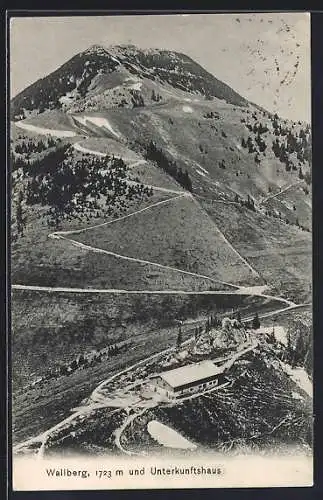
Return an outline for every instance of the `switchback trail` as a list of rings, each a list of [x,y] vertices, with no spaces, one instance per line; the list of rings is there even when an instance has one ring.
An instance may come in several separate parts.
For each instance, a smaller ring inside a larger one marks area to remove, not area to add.
[[[48,235],[51,238],[59,237],[61,235],[79,234],[83,232],[112,224],[126,219],[133,216],[144,212],[153,208],[167,203],[171,200],[173,201],[184,196],[187,196],[187,193],[181,193],[180,195],[164,200],[155,203],[143,208],[131,213],[106,222],[94,225],[80,229],[75,230],[63,231],[55,232]]]
[[[155,262],[128,256],[82,243],[69,237],[71,235],[80,233],[119,222],[135,215],[180,198],[187,196],[201,208],[199,204],[190,193],[181,193],[181,194],[159,202],[116,219],[100,224],[81,229],[56,232],[49,234],[49,238],[65,240],[72,245],[87,251],[109,255],[120,259],[138,263],[176,272],[186,275],[196,277],[233,288],[234,292],[228,292],[220,290],[193,291],[175,290],[161,290],[157,291],[147,290],[98,289],[84,288],[56,287],[47,287],[18,284],[11,285],[13,289],[41,291],[48,292],[94,293],[118,293],[141,294],[166,294],[199,295],[203,294],[207,295],[234,294],[256,296],[279,301],[290,306],[295,304],[293,302],[281,297],[263,294],[263,290],[259,290],[259,286],[253,287],[242,287],[198,273],[191,272]],[[232,250],[251,271],[255,275],[260,276],[257,272],[231,244],[212,220],[210,219],[218,232],[227,244]]]
[[[278,301],[293,307],[295,304],[291,301],[278,296],[265,295],[263,291],[259,291],[259,286],[251,287],[240,286],[213,278],[209,276],[180,269],[148,260],[131,257],[107,250],[84,244],[69,237],[70,235],[83,233],[103,226],[107,226],[152,209],[158,206],[166,204],[183,197],[186,197],[196,204],[200,209],[202,208],[199,203],[190,192],[175,191],[167,188],[161,188],[163,191],[176,196],[172,196],[166,200],[159,201],[139,210],[113,220],[80,229],[65,231],[57,231],[49,234],[48,238],[65,240],[72,245],[87,251],[109,255],[121,259],[145,265],[150,265],[162,269],[168,270],[195,277],[215,283],[227,286],[235,291],[228,294],[235,294],[255,296],[261,297]],[[216,295],[225,294],[224,291],[208,290],[204,291],[164,290],[155,291],[149,290],[96,289],[88,288],[52,287],[33,286],[21,284],[13,284],[12,289],[29,290],[48,292],[92,293],[118,293],[141,294],[183,294],[191,295],[195,294]],[[209,218],[218,233],[228,246],[250,270],[253,275],[261,278],[259,274],[228,240],[208,214]]]

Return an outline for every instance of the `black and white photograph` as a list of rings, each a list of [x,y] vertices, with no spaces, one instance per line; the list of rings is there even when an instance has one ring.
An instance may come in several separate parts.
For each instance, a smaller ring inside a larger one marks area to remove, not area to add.
[[[13,477],[15,490],[28,490],[252,487],[313,485],[312,192],[310,13],[246,13],[35,16],[11,16],[9,31],[9,154],[7,172],[10,182],[12,418]]]

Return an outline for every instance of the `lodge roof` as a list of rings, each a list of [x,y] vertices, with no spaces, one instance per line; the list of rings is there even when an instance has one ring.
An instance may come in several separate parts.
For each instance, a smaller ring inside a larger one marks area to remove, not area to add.
[[[197,384],[202,381],[206,379],[211,379],[215,377],[223,372],[223,367],[215,366],[213,362],[208,360],[205,360],[198,363],[188,365],[178,368],[160,373],[159,376],[173,388],[178,388],[190,384]]]

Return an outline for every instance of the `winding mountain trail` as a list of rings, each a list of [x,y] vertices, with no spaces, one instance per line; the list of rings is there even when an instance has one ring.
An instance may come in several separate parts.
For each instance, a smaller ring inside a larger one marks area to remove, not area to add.
[[[218,280],[206,275],[189,271],[147,260],[128,256],[107,250],[84,244],[69,237],[74,234],[79,234],[100,227],[110,225],[146,211],[184,197],[188,198],[201,209],[201,205],[190,192],[173,190],[168,188],[161,188],[147,184],[146,186],[174,195],[168,199],[157,202],[145,207],[113,220],[87,227],[79,229],[64,231],[57,231],[49,234],[48,238],[65,240],[72,245],[87,251],[109,255],[121,259],[145,265],[150,265],[158,268],[177,272],[181,274],[188,275],[210,281],[211,282],[227,286],[235,291],[210,290],[202,291],[168,290],[134,290],[112,289],[79,288],[63,287],[48,287],[32,285],[16,284],[11,285],[13,289],[22,290],[29,290],[47,292],[88,293],[143,294],[149,294],[214,295],[246,295],[262,297],[266,299],[272,299],[291,306],[295,306],[295,303],[282,297],[263,294],[268,285],[260,286],[239,286],[222,280]],[[229,241],[208,214],[207,214],[217,232],[229,247],[249,269],[254,276],[261,278],[261,276]],[[138,184],[136,181],[128,181],[129,183]],[[98,152],[91,152],[94,154],[103,154]],[[134,162],[138,165],[138,161]],[[146,160],[139,160],[141,162]]]
[[[117,289],[113,288],[109,289],[84,288],[52,287],[29,285],[24,285],[14,284],[11,288],[18,290],[25,290],[45,292],[68,293],[91,293],[98,294],[102,293],[117,294],[134,294],[171,295],[241,295],[238,289],[234,291],[225,291],[221,290],[217,291],[210,290],[202,291],[168,290],[137,290]]]
[[[232,294],[256,296],[279,301],[290,306],[295,305],[293,302],[281,297],[264,294],[265,286],[246,287],[237,285],[220,280],[215,279],[209,276],[184,270],[171,266],[165,265],[155,262],[128,256],[82,243],[71,238],[69,236],[80,233],[100,227],[109,225],[123,220],[135,215],[180,198],[187,196],[200,207],[200,205],[191,194],[181,193],[183,194],[158,202],[114,220],[85,228],[74,230],[56,232],[48,234],[48,238],[65,240],[72,245],[87,251],[109,255],[124,260],[152,266],[207,280],[211,282],[227,286],[236,290],[232,291],[218,291],[210,290],[202,291],[166,290],[159,290],[155,291],[149,290],[98,289],[86,288],[54,287],[47,287],[18,284],[11,285],[13,289],[41,291],[48,292],[94,293],[103,293],[156,294],[209,295],[221,295]],[[257,272],[231,244],[217,226],[212,219],[210,219],[218,232],[227,244],[241,260],[252,272],[255,275],[259,277]]]
[[[142,453],[138,453],[128,450],[122,445],[121,440],[122,435],[128,426],[132,424],[135,419],[142,415],[146,412],[147,408],[142,408],[141,410],[132,414],[128,416],[121,426],[115,431],[115,443],[118,449],[125,454],[130,456],[137,455],[142,455]]]
[[[149,206],[108,222],[80,230],[60,232],[51,233],[48,238],[63,239],[75,246],[79,248],[97,253],[101,253],[129,261],[152,266],[163,269],[177,272],[183,274],[209,280],[214,283],[219,283],[231,287],[240,288],[232,284],[214,279],[208,276],[176,268],[172,266],[164,265],[159,263],[137,258],[131,257],[106,250],[105,250],[81,243],[77,241],[66,237],[68,236],[96,228],[103,225],[109,225],[118,222],[135,215],[164,204],[169,203],[182,197],[187,197],[189,194],[192,200],[190,193],[181,193],[180,195],[153,204]],[[137,291],[137,293],[144,293],[141,291]],[[165,191],[169,191],[165,187]]]
[[[179,196],[173,197],[169,199],[160,201],[143,208],[131,213],[106,222],[94,225],[80,229],[75,230],[63,231],[55,232],[48,235],[48,237],[53,238],[61,237],[60,235],[64,236],[72,234],[79,234],[90,230],[109,225],[114,223],[119,222],[135,215],[139,214],[156,207],[170,202],[182,197],[187,194],[182,192]]]
[[[49,292],[93,293],[116,293],[145,294],[180,294],[184,295],[203,294],[208,295],[235,294],[257,296],[269,299],[277,300],[290,306],[296,305],[291,301],[277,296],[265,295],[263,292],[266,286],[260,291],[258,286],[252,287],[243,287],[221,280],[217,280],[209,276],[180,269],[155,262],[137,258],[131,257],[95,247],[90,245],[86,245],[73,239],[66,237],[74,234],[78,234],[118,222],[156,207],[173,201],[183,197],[187,197],[201,209],[203,209],[197,199],[189,192],[176,190],[145,184],[145,186],[163,192],[174,195],[168,199],[160,201],[126,215],[113,220],[76,230],[51,232],[48,237],[54,239],[62,239],[79,248],[96,253],[101,253],[125,260],[141,264],[154,266],[158,268],[177,272],[183,274],[208,280],[211,282],[227,286],[234,289],[234,292],[216,291],[206,291],[194,292],[179,290],[160,290],[156,291],[146,290],[99,289],[83,288],[57,287],[45,287],[31,286],[20,284],[13,285],[13,289],[20,289]],[[217,232],[228,246],[248,268],[253,275],[263,280],[259,273],[241,254],[231,243],[208,214],[207,215]],[[74,143],[73,147],[80,151],[86,151],[99,156],[105,156],[101,152],[89,150],[79,145],[79,143]],[[147,162],[142,159],[130,163],[130,168]],[[136,185],[141,184],[135,181],[127,180],[128,184]]]

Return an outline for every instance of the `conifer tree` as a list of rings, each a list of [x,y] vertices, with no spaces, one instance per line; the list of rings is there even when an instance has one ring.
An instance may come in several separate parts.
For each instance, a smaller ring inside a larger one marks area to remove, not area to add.
[[[252,328],[255,329],[259,329],[260,327],[260,322],[259,318],[258,313],[256,313],[253,319],[252,324]]]
[[[181,345],[183,340],[182,337],[182,330],[180,325],[179,328],[176,344],[176,346],[178,349]]]

